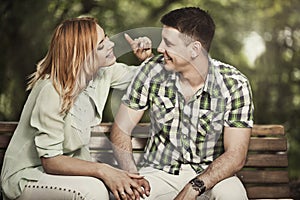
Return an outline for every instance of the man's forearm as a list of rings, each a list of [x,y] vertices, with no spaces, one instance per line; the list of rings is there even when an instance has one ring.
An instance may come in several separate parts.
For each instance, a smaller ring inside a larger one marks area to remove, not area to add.
[[[118,162],[120,168],[127,171],[134,173],[137,173],[138,171],[133,157],[132,150],[131,135],[121,130],[117,124],[114,124],[111,133],[110,138],[112,142],[113,152],[114,150],[114,155]]]
[[[211,163],[207,169],[198,177],[203,180],[205,184],[207,189],[209,189],[213,186],[220,181],[233,175],[242,168],[246,160],[247,153],[250,139],[251,129],[245,128],[230,128],[226,127],[224,135],[224,142],[225,152]]]
[[[226,152],[221,156],[211,163],[209,167],[199,176],[198,175],[199,179],[203,180],[206,186],[206,190],[212,188],[215,184],[224,179],[234,175],[236,172],[240,170],[244,163],[242,158],[237,158],[241,156],[239,154],[235,154],[228,152]]]

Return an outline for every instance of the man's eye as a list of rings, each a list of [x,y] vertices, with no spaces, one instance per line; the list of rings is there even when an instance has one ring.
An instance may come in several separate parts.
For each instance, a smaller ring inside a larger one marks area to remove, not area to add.
[[[165,42],[166,46],[170,47],[172,44],[168,41],[166,40]]]

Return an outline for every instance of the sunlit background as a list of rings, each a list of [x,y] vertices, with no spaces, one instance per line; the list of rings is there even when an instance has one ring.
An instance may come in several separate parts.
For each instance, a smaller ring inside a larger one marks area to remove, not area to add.
[[[213,57],[233,65],[249,77],[252,86],[255,104],[255,124],[283,124],[288,135],[289,149],[289,173],[291,182],[300,180],[300,71],[300,0],[253,0],[249,1],[233,0],[88,0],[1,0],[0,9],[0,121],[17,121],[28,93],[25,92],[27,76],[35,70],[36,64],[46,53],[51,35],[56,25],[65,19],[82,15],[90,15],[96,17],[108,35],[113,36],[128,30],[143,27],[161,27],[159,20],[162,15],[172,9],[187,6],[198,6],[208,11],[215,20],[217,29],[210,54]],[[137,60],[129,53],[121,56],[118,60],[130,64],[138,64]],[[112,121],[113,119],[110,109],[106,109],[105,121]]]

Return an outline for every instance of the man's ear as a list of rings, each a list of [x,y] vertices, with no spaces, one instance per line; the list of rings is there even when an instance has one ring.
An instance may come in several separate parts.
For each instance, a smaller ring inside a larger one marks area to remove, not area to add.
[[[198,41],[194,41],[192,45],[192,59],[194,59],[200,55],[202,50],[201,51],[202,47],[202,44]]]

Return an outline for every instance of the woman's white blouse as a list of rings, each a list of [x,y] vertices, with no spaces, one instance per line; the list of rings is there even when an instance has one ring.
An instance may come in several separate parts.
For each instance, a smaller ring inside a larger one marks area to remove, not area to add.
[[[6,196],[11,199],[17,198],[29,180],[32,181],[38,180],[40,176],[44,173],[41,163],[40,157],[51,157],[63,154],[72,157],[76,157],[85,160],[92,160],[90,154],[88,146],[91,132],[91,127],[100,123],[102,119],[102,114],[109,92],[110,88],[125,89],[132,79],[137,67],[133,66],[128,66],[121,63],[117,63],[109,67],[100,68],[98,75],[78,97],[73,106],[68,113],[64,115],[60,114],[61,101],[59,95],[54,88],[51,81],[48,79],[38,81],[29,95],[24,107],[17,127],[5,155],[1,175],[1,182],[3,191]]]

